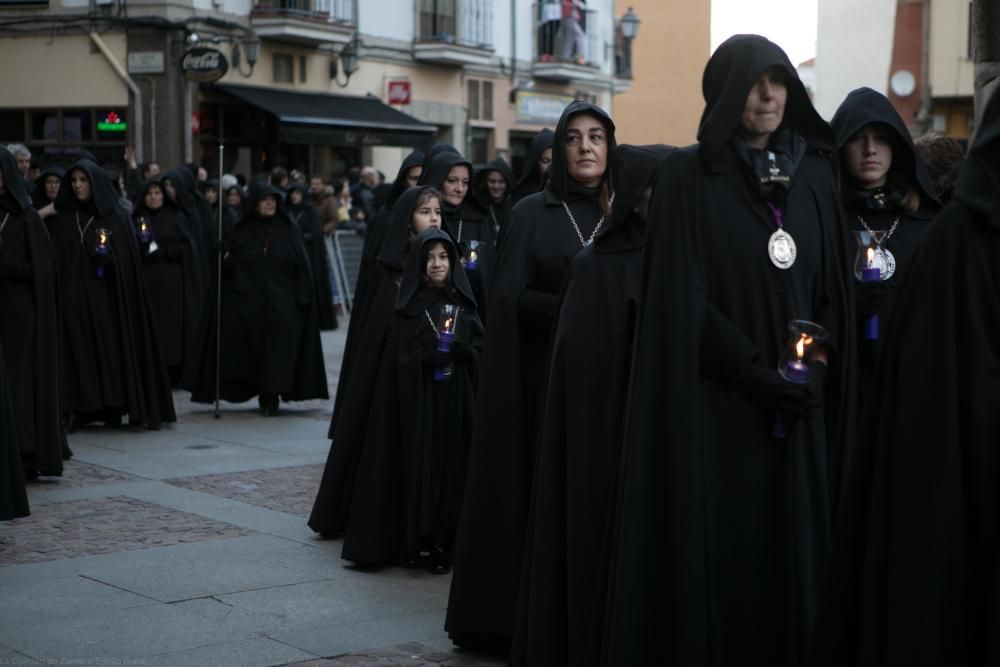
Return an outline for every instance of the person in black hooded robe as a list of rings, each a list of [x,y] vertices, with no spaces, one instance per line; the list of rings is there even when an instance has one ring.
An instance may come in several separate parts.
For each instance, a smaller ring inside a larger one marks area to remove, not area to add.
[[[565,285],[553,337],[545,412],[540,429],[539,453],[514,640],[513,663],[527,665],[597,665],[602,644],[611,526],[617,494],[621,448],[622,421],[641,283],[641,255],[652,180],[659,165],[670,149],[665,146],[621,146],[612,155],[615,199],[610,222],[589,246],[575,257]]]
[[[613,121],[601,108],[578,100],[566,107],[557,127],[549,182],[544,191],[528,197],[515,206],[497,265],[477,401],[476,425],[470,457],[467,487],[455,552],[455,567],[445,628],[459,645],[504,650],[512,635],[536,457],[536,441],[543,404],[552,326],[561,293],[575,256],[603,229],[613,197],[608,164],[615,146]]]
[[[15,414],[11,402],[11,395],[7,380],[2,340],[0,340],[0,522],[30,516],[30,510],[23,477],[21,459],[19,449]]]
[[[301,235],[281,207],[282,191],[261,182],[251,184],[243,219],[223,241],[223,269],[221,325],[220,399],[235,403],[245,402],[256,396],[264,417],[278,414],[279,400],[292,401],[329,398],[310,269]],[[216,288],[210,290],[198,337],[197,357],[183,383],[192,393],[192,401],[204,403],[213,402],[215,397],[216,341]]]
[[[832,132],[816,113],[791,63],[780,47],[757,35],[737,35],[724,42],[709,59],[702,82],[706,103],[696,145],[675,151],[663,161],[656,179],[644,247],[642,289],[625,422],[622,491],[617,510],[604,657],[605,664],[803,665],[838,498],[855,431],[853,280],[850,262],[854,250],[842,217],[831,151]],[[776,369],[789,337],[789,322],[798,318],[822,324],[829,333],[805,384],[788,383]],[[798,253],[783,253],[779,240],[791,247],[791,235]]]
[[[525,162],[524,172],[514,186],[511,198],[513,204],[530,195],[541,191],[545,184],[545,177],[553,157],[553,145],[555,134],[552,130],[545,128],[538,133],[532,140],[528,157]]]
[[[335,412],[328,432],[331,442],[327,462],[308,525],[316,532],[326,537],[334,537],[345,529],[349,518],[360,451],[370,425],[368,416],[373,406],[379,369],[382,365],[386,336],[395,310],[407,256],[414,238],[429,227],[439,228],[443,223],[439,193],[433,187],[421,186],[407,189],[396,203],[388,232],[378,259],[377,289],[373,292],[364,330],[359,334],[357,351],[349,384],[342,377],[338,387],[338,397],[343,396],[340,418]]]
[[[59,328],[55,257],[46,228],[31,204],[13,155],[0,145],[0,337],[6,357],[6,366],[25,478],[32,479],[40,475],[61,476],[63,468],[63,449],[59,387]]]
[[[196,192],[194,179],[187,167],[180,167],[167,172],[160,177],[160,181],[167,195],[179,205],[188,222],[200,254],[199,261],[202,276],[214,275],[217,271],[215,250],[218,246],[217,218],[213,217],[210,206],[200,193]]]
[[[40,174],[36,182],[37,186],[31,195],[32,205],[43,219],[47,219],[56,213],[54,204],[60,188],[62,180],[65,175],[65,170],[57,165],[48,165]]]
[[[987,105],[950,201],[933,222],[902,286],[884,334],[885,342],[873,389],[884,398],[864,413],[866,437],[852,467],[839,514],[817,619],[810,664],[820,667],[848,665],[898,667],[1000,664],[1000,423],[1000,95],[994,94]]]
[[[361,260],[355,284],[355,290],[341,364],[329,435],[332,439],[333,429],[339,416],[349,382],[350,375],[360,343],[360,336],[364,331],[374,291],[381,273],[378,258],[393,218],[395,205],[406,190],[417,185],[423,168],[424,154],[417,150],[406,157],[400,167],[393,185],[393,190],[385,206],[378,211],[368,226],[363,246]]]
[[[320,330],[335,330],[338,325],[334,309],[327,252],[320,219],[318,213],[314,207],[306,183],[295,183],[286,190],[286,210],[292,222],[301,234],[309,259],[313,282],[313,301],[318,312]]]
[[[482,208],[486,211],[489,221],[492,225],[494,239],[499,240],[501,231],[509,218],[512,207],[513,176],[510,166],[501,158],[497,158],[475,173],[474,194]]]
[[[934,187],[905,125],[887,97],[869,88],[860,88],[850,93],[839,108],[832,121],[840,158],[842,194],[848,228],[856,233],[861,232],[881,238],[881,243],[866,242],[868,247],[883,251],[873,255],[873,267],[882,269],[882,280],[858,283],[855,287],[858,325],[859,397],[862,406],[877,399],[872,397],[870,383],[875,371],[881,346],[879,338],[868,340],[865,330],[868,317],[878,316],[879,326],[886,326],[897,292],[897,286],[902,283],[940,205]],[[852,255],[849,259],[858,279],[855,259]]]
[[[120,423],[122,414],[127,414],[131,424],[142,424],[151,429],[176,420],[169,378],[163,360],[156,323],[142,273],[140,252],[134,227],[118,206],[118,197],[110,180],[94,162],[84,159],[73,164],[68,171],[56,202],[57,213],[50,228],[57,263],[61,322],[62,411],[69,416],[69,431],[77,424],[100,420],[112,425]],[[99,229],[110,232],[106,252],[99,251]]]
[[[408,254],[392,319],[384,338],[385,343],[369,417],[369,426],[360,450],[356,477],[352,483],[351,511],[344,535],[343,558],[368,565],[399,561],[410,567],[426,565],[432,573],[444,574],[450,571],[450,552],[460,510],[468,446],[471,436],[476,371],[482,334],[471,289],[458,262],[457,249],[447,233],[432,227],[415,238]],[[447,303],[458,307],[451,350],[445,353],[438,350],[442,308]],[[448,375],[437,381],[435,371]]]
[[[495,262],[495,238],[492,225],[488,219],[485,210],[470,192],[473,176],[473,165],[459,155],[445,152],[432,159],[426,172],[421,174],[420,184],[434,186],[441,194],[441,201],[444,218],[444,229],[451,234],[457,246],[478,304],[480,318],[485,323],[488,318],[488,296]]]
[[[139,244],[142,270],[151,304],[155,315],[164,362],[173,385],[177,386],[189,357],[193,355],[203,306],[204,278],[201,272],[201,255],[190,223],[178,204],[166,193],[159,182],[150,179],[137,190],[132,217]]]
[[[243,205],[245,197],[242,188],[238,185],[232,185],[225,190],[225,198],[224,203],[225,207],[224,220],[224,224],[227,216],[231,224],[224,229],[224,235],[234,226],[238,223],[242,216],[243,210]]]

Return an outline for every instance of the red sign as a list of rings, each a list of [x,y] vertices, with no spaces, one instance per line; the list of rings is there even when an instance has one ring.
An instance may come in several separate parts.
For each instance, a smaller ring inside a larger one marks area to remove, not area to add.
[[[390,80],[388,83],[388,100],[389,104],[400,105],[409,105],[411,102],[411,82],[407,80]]]

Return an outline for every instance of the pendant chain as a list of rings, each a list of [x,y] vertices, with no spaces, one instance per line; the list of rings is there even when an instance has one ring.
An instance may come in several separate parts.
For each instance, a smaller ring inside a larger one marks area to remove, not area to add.
[[[80,237],[81,244],[85,243],[84,242],[84,236],[87,230],[88,230],[94,219],[94,216],[91,216],[83,227],[80,226],[79,215],[77,211],[75,214],[78,230]]]
[[[7,213],[4,218],[2,222],[1,224],[0,222],[0,233],[1,235],[7,223],[11,213]]]
[[[456,240],[456,244],[462,243],[461,242],[463,230],[463,225],[464,221],[460,218],[459,222],[459,226]]]
[[[425,308],[424,312],[428,322],[438,340],[440,340],[440,334],[437,328],[434,323],[432,318],[427,310]]]
[[[593,243],[595,237],[602,227],[607,214],[602,215],[588,239],[585,240],[575,219],[566,202],[562,201],[564,209],[577,235],[582,247],[585,248]],[[609,210],[613,205],[616,193],[612,193],[608,201]]]
[[[900,222],[901,216],[897,216],[890,228],[883,238],[879,239],[878,235],[869,226],[863,218],[859,215],[857,217],[858,221],[862,224],[865,229],[872,237],[877,247],[881,249],[883,244],[888,242],[889,239],[896,229],[899,222]]]

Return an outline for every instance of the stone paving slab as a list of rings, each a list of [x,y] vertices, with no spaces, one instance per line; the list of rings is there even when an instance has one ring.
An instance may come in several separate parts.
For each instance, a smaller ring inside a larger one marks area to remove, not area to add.
[[[251,530],[125,496],[107,498],[89,499],[54,504],[35,509],[32,516],[0,524],[0,566],[72,558],[85,555],[114,553],[120,551],[249,535]]]
[[[109,610],[130,608],[155,604],[155,600],[80,576],[67,576],[32,582],[7,583],[0,574],[0,627],[16,625],[28,618],[37,623],[46,623],[62,618]]]
[[[232,473],[198,476],[165,480],[168,484],[244,502],[253,505],[300,516],[308,516],[312,509],[324,468],[323,464],[275,468]]]
[[[62,477],[47,477],[27,482],[27,488],[29,495],[36,492],[57,489],[77,488],[123,481],[131,481],[139,478],[127,473],[78,460],[72,459],[64,463],[64,469]]]
[[[306,652],[268,638],[259,638],[155,655],[142,658],[144,667],[203,667],[213,665],[238,665],[242,667],[266,667],[272,665],[282,665],[312,659],[317,657]]]
[[[419,642],[413,642],[374,650],[347,654],[328,659],[315,660],[296,663],[292,667],[345,667],[349,666],[380,667],[503,667],[508,663],[500,659],[463,652],[456,650],[444,652]]]

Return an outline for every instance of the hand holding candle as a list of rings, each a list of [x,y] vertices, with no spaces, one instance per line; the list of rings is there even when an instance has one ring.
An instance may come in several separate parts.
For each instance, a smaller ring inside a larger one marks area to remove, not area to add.
[[[145,218],[141,217],[139,220],[139,239],[141,243],[146,244],[150,243],[151,237],[151,233],[149,225]]]
[[[462,264],[467,271],[473,271],[478,270],[479,256],[479,248],[480,242],[476,240],[470,240],[467,251],[462,259]]]
[[[451,346],[454,339],[458,311],[458,307],[452,304],[447,304],[443,306],[439,319],[438,334],[439,341],[437,348],[438,352],[445,353],[450,352]],[[435,369],[433,378],[437,381],[442,381],[450,377],[453,371],[452,365],[449,363],[443,368]]]
[[[97,228],[96,233],[97,237],[96,252],[99,257],[103,258],[107,256],[109,252],[109,245],[112,232],[110,230],[103,228]],[[102,264],[97,267],[96,271],[98,278],[103,278],[104,272],[104,266]]]

